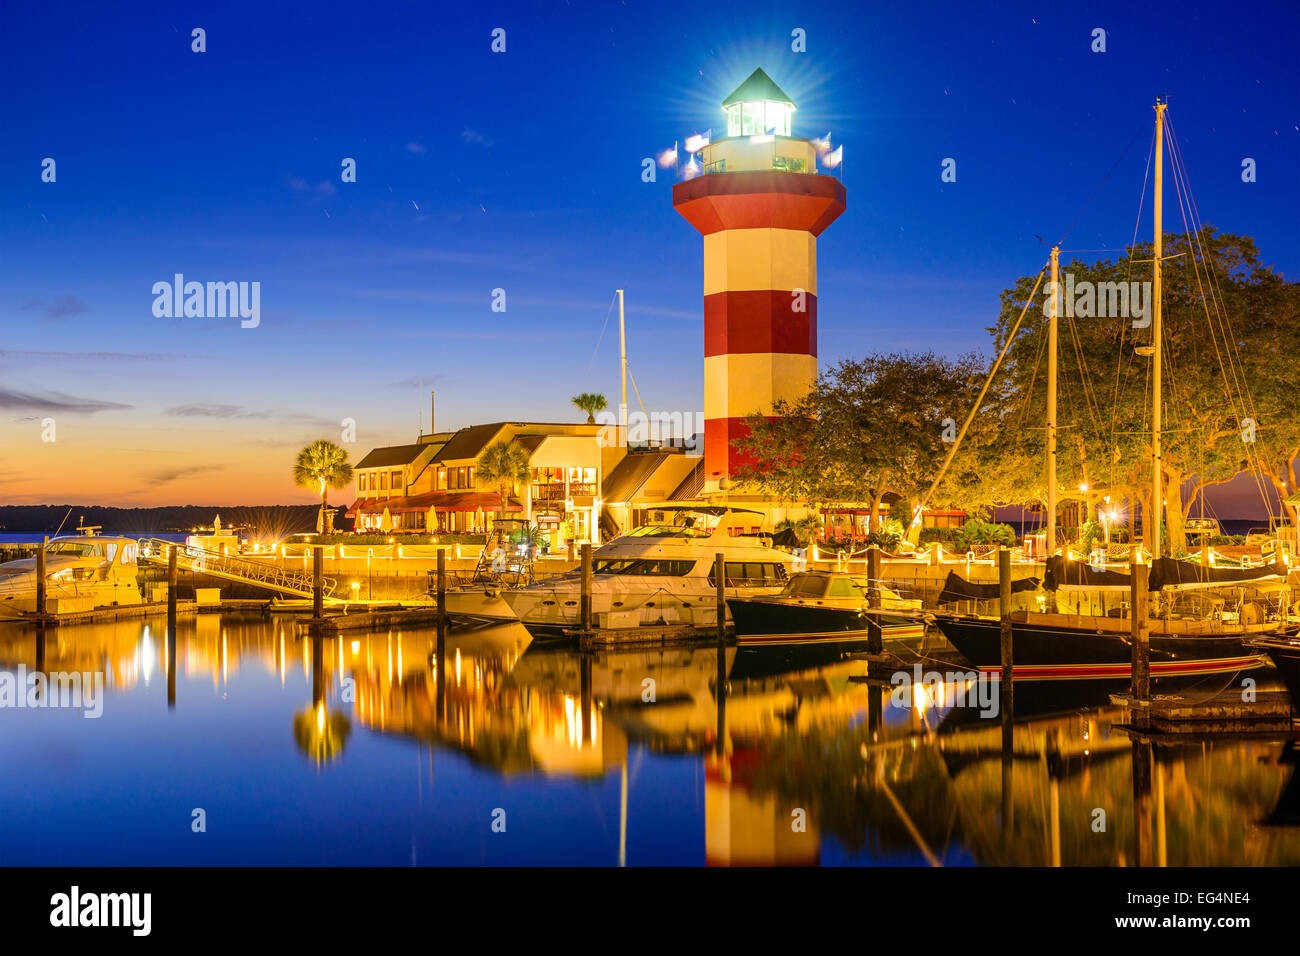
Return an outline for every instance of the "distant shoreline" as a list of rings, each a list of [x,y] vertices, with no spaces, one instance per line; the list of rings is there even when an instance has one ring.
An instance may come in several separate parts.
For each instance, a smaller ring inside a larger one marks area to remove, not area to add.
[[[196,527],[209,526],[219,514],[225,527],[242,527],[258,533],[281,537],[288,534],[315,531],[320,506],[312,504],[248,506],[244,505],[217,506],[205,505],[164,506],[145,508],[66,504],[55,505],[0,505],[0,535],[53,534],[62,524],[62,534],[75,533],[77,525],[98,526],[106,533],[143,534],[180,533]],[[336,513],[336,528],[342,517],[341,512],[347,505],[331,504]]]

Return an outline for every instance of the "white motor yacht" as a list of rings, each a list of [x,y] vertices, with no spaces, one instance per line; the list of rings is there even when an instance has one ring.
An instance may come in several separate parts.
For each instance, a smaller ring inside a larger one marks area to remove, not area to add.
[[[641,526],[596,549],[593,555],[592,613],[595,626],[610,628],[685,624],[697,627],[716,627],[715,554],[724,554],[727,598],[740,598],[779,592],[786,584],[794,559],[790,554],[774,549],[765,538],[733,535],[745,511],[717,506],[679,506],[654,509],[664,517],[663,522]],[[520,621],[536,634],[559,633],[580,625],[581,571],[575,571],[522,588],[500,592]]]
[[[45,544],[46,613],[65,613],[115,605],[137,605],[142,601],[137,575],[138,542],[131,538],[97,535],[94,529],[87,529],[85,534],[53,538]],[[36,584],[37,556],[28,557],[0,564],[0,619],[20,618],[36,611],[37,589]]]

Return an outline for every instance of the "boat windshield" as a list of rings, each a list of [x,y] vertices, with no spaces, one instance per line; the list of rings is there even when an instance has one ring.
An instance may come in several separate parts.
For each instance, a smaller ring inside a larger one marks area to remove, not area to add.
[[[628,533],[627,537],[665,537],[688,538],[706,538],[710,536],[708,531],[700,527],[681,525],[647,525],[634,529]]]
[[[64,541],[54,541],[46,547],[46,554],[71,555],[81,557],[105,557],[104,544],[100,542]]]
[[[593,574],[640,575],[686,576],[696,563],[692,560],[642,559],[602,559],[593,564]]]
[[[797,574],[792,577],[785,586],[781,593],[782,596],[797,597],[821,597],[826,587],[826,578],[820,575],[810,574]]]

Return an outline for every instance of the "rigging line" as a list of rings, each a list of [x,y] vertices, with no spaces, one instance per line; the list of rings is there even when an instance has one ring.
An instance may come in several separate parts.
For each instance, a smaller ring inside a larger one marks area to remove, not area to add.
[[[922,514],[928,501],[942,481],[968,429],[978,412],[985,396],[1003,360],[1009,351],[1024,318],[1033,302],[1039,286],[1050,265],[1049,261],[1043,265],[1035,280],[1024,307],[1008,335],[1001,352],[995,361],[969,415],[964,423],[930,487],[920,501],[916,515]],[[913,522],[918,519],[914,515]]]
[[[1041,369],[1048,342],[1045,325],[1040,325],[1037,333],[1039,340],[1039,344],[1027,394],[1031,396],[1035,394],[1034,390],[1040,368]],[[1026,402],[1021,405],[1017,425],[1023,429],[1027,418],[1030,403]]]
[[[1139,204],[1133,233],[1129,248],[1126,281],[1131,281],[1137,242],[1137,237],[1144,205],[1146,188],[1149,181],[1155,142],[1155,130],[1153,126],[1143,183],[1139,196]],[[1112,399],[1112,436],[1118,424],[1119,396],[1124,371],[1126,354],[1124,346],[1128,333],[1128,324],[1121,324],[1120,355],[1117,364],[1115,386]],[[1111,453],[1112,463],[1118,450],[1118,443],[1112,442]]]
[[[640,407],[643,415],[648,421],[649,417],[640,394],[634,377],[629,364],[628,367],[628,377],[632,384]]]
[[[1114,164],[1099,184],[1070,225],[1065,231],[1056,245],[1060,247],[1096,197],[1123,160],[1141,132],[1142,127],[1140,125],[1133,137]]]
[[[1188,239],[1201,251],[1215,312],[1219,319],[1233,378],[1232,383],[1224,382],[1231,388],[1235,386],[1241,390],[1243,410],[1254,411],[1253,399],[1250,394],[1248,385],[1245,380],[1245,372],[1235,347],[1230,318],[1226,314],[1226,309],[1221,311],[1222,289],[1216,289],[1217,277],[1212,267],[1212,261],[1206,252],[1201,235],[1201,226],[1184,161],[1170,124],[1169,133],[1174,157],[1177,163],[1176,174],[1181,178],[1176,178],[1176,185],[1181,184],[1180,201],[1184,192],[1191,220],[1191,227],[1195,232],[1188,231]],[[1184,215],[1185,229],[1189,229],[1186,215]],[[1211,321],[1206,305],[1207,321]],[[1236,381],[1240,367],[1240,382]],[[1199,266],[1197,272],[1199,290]],[[1205,303],[1204,291],[1200,291]]]
[[[1206,273],[1206,283],[1210,288],[1210,297],[1220,324],[1218,331],[1224,338],[1224,348],[1231,377],[1224,375],[1224,382],[1230,406],[1234,404],[1233,388],[1238,388],[1242,411],[1257,419],[1258,414],[1246,378],[1245,368],[1235,344],[1235,335],[1225,307],[1221,310],[1222,289],[1218,288],[1212,260],[1201,235],[1202,228],[1182,156],[1170,124],[1171,159],[1175,167],[1175,185],[1178,189],[1181,211],[1184,195],[1191,214],[1191,226],[1188,225],[1188,216],[1183,214],[1184,228],[1188,233],[1189,244],[1200,250]],[[1272,501],[1265,484],[1262,464],[1255,449],[1246,447],[1246,459],[1251,465],[1251,476],[1271,519],[1273,515]],[[1217,334],[1200,278],[1200,265],[1193,254],[1192,258],[1203,308],[1221,367],[1225,364],[1218,350]]]
[[[584,380],[589,374],[591,368],[608,325],[614,303],[617,299],[617,291],[611,299],[604,322],[595,347],[584,374]]]
[[[1090,376],[1077,327],[1072,316],[1067,316],[1067,325],[1072,343],[1075,349],[1076,359],[1080,372],[1081,385],[1091,424],[1093,425],[1096,435],[1100,439],[1103,433],[1100,425],[1099,414],[1094,414],[1094,404],[1095,398],[1090,385]],[[1100,405],[1098,401],[1095,405],[1099,411]]]

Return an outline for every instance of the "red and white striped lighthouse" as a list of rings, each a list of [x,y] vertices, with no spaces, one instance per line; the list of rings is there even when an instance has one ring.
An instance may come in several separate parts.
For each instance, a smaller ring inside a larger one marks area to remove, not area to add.
[[[770,416],[775,400],[802,398],[817,376],[817,236],[845,210],[845,188],[837,178],[817,174],[815,144],[790,136],[794,102],[759,68],[723,102],[728,134],[700,150],[704,174],[673,186],[674,208],[704,236],[705,420],[705,492],[715,492],[744,459],[731,443],[746,434],[743,419],[756,412]]]

